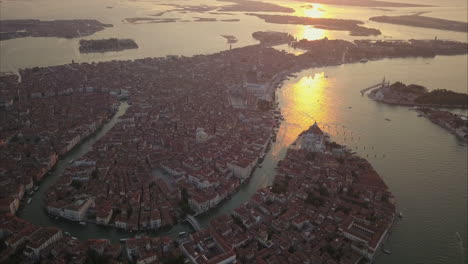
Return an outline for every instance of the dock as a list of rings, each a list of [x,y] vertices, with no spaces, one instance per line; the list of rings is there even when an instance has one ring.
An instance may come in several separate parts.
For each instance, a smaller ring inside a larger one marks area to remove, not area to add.
[[[386,82],[385,77],[384,77],[382,82],[376,84],[361,90],[360,91],[361,95],[364,96],[364,94],[370,90],[377,88],[382,88],[380,87],[388,86],[390,82]]]

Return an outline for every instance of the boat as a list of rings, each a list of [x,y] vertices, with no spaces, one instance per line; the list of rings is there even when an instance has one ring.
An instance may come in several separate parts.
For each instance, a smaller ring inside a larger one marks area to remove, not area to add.
[[[400,211],[398,215],[400,219],[401,218],[403,217],[403,213],[401,212]]]
[[[367,63],[368,61],[368,59],[364,58],[360,60],[360,63]]]
[[[391,251],[387,249],[384,249],[383,252],[387,254],[391,254]]]
[[[27,201],[27,204],[30,204],[32,200],[30,197]]]
[[[69,161],[69,164],[73,164],[75,160],[73,159]]]
[[[391,119],[387,118],[384,119],[387,121],[391,121]]]
[[[121,244],[122,243],[124,243],[129,239],[127,238],[122,238],[124,239],[120,239]]]
[[[65,235],[69,236],[72,235],[68,232],[64,232]]]
[[[81,225],[86,226],[86,222],[82,221],[78,223]]]

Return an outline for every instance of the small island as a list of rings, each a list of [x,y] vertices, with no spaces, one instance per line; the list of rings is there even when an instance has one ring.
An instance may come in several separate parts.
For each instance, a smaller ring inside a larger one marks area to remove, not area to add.
[[[125,39],[109,38],[111,39],[89,40],[80,40],[79,45],[80,43],[79,51],[82,53],[98,53],[113,51],[120,51],[128,49],[135,49],[139,47],[134,40],[130,39]]]
[[[271,31],[257,31],[252,34],[252,37],[259,41],[263,44],[268,45],[279,45],[293,42],[295,40],[293,36],[287,33]]]
[[[0,20],[0,41],[18,38],[29,37],[46,37],[73,38],[91,35],[108,27],[112,27],[112,24],[104,24],[96,20],[63,20],[45,21],[30,19],[25,20]]]
[[[438,89],[429,92],[426,87],[414,84],[406,85],[400,82],[397,82],[391,85],[384,84],[369,93],[369,98],[373,99],[373,100],[389,104],[411,106],[426,106],[437,107],[460,108],[468,108],[468,95],[466,94],[458,93],[444,89]]]
[[[429,28],[443,30],[462,32],[468,32],[468,23],[457,21],[422,16],[418,14],[413,15],[391,16],[383,16],[371,17],[370,20],[377,22],[416,27]]]
[[[125,23],[135,24],[154,23],[170,23],[175,22],[179,19],[177,18],[154,18],[138,17],[135,17],[131,18],[126,18],[121,21]]]
[[[427,108],[422,107],[414,110],[419,113],[419,116],[423,116],[427,118],[434,123],[444,128],[464,141],[468,142],[468,117],[454,114],[448,111],[438,110]]]
[[[362,21],[346,19],[319,18],[303,17],[283,15],[274,15],[258,14],[248,13],[247,15],[255,16],[263,20],[268,23],[283,24],[313,25],[316,28],[331,30],[349,31],[351,36],[372,36],[381,35],[381,31],[377,29],[371,28],[367,28],[359,25],[365,24]]]
[[[241,20],[239,19],[222,19],[219,21],[226,22],[238,22]]]
[[[195,22],[216,22],[217,20],[216,18],[212,18],[198,17],[192,17],[196,20],[192,20]]]

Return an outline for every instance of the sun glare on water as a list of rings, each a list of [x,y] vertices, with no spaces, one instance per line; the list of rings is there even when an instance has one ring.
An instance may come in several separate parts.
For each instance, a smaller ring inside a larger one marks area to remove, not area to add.
[[[286,105],[282,108],[283,115],[288,122],[283,122],[283,123],[278,133],[278,138],[282,141],[282,145],[287,146],[293,142],[301,132],[309,128],[315,121],[320,122],[328,121],[328,110],[323,106],[327,104],[326,99],[325,92],[328,85],[328,79],[324,72],[313,75],[301,77],[296,83],[292,83],[283,87],[281,91],[283,97],[288,97]]]
[[[299,28],[296,34],[297,39],[302,39],[313,40],[322,39],[327,36],[327,31],[323,29],[316,28],[312,26],[308,26],[304,25]],[[329,13],[325,10],[323,6],[319,4],[309,4],[311,5],[304,6],[297,12],[297,16],[307,17],[314,18],[329,18]]]
[[[309,6],[302,8],[303,16],[314,18],[322,18],[327,17],[327,13],[324,9],[322,5],[318,4],[312,4]]]

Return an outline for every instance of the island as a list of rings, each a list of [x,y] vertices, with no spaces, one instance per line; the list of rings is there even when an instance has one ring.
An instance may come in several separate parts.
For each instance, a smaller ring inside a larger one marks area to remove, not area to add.
[[[416,27],[429,28],[443,30],[462,32],[468,32],[468,23],[464,22],[442,19],[423,16],[417,14],[412,15],[392,16],[381,16],[371,17],[370,20],[377,22],[409,26]]]
[[[216,10],[220,7],[215,6],[203,5],[188,5],[170,4],[165,4],[163,5],[175,7],[176,8],[165,12],[178,12],[185,13],[189,12],[196,13],[202,13]]]
[[[196,22],[216,22],[217,20],[216,18],[212,18],[196,17],[192,17],[196,19],[192,21]]]
[[[441,110],[437,110],[425,107],[419,107],[414,110],[420,115],[427,118],[434,123],[442,127],[466,142],[468,142],[468,116],[459,115],[452,113],[448,111]]]
[[[275,89],[289,74],[308,68],[358,62],[364,56],[372,55],[376,58],[384,58],[391,54],[403,57],[422,56],[415,50],[426,49],[425,55],[434,55],[449,51],[467,54],[466,43],[452,42],[416,41],[404,43],[376,43],[320,40],[307,43],[318,48],[297,56],[261,44],[232,49],[208,55],[184,56],[171,56],[120,61],[116,60],[93,63],[73,63],[62,65],[21,69],[18,75],[1,76],[0,179],[0,225],[6,249],[0,252],[0,262],[11,259],[21,263],[37,260],[67,263],[92,261],[99,257],[115,260],[146,263],[156,260],[163,262],[181,258],[209,260],[212,264],[221,261],[327,263],[355,263],[373,259],[379,253],[392,225],[395,214],[394,198],[381,178],[367,161],[350,153],[346,148],[330,141],[316,123],[303,133],[278,164],[272,186],[260,190],[246,203],[240,205],[228,215],[213,219],[208,228],[199,227],[195,216],[213,210],[247,183],[270,149],[281,121],[274,97]],[[81,241],[57,227],[43,226],[44,217],[50,217],[71,225],[90,225],[94,228],[115,228],[132,238],[122,240],[122,245],[106,238]],[[177,240],[169,236],[149,237],[152,232],[173,226],[186,220],[195,230],[193,234],[180,233]],[[74,150],[88,138],[98,133],[93,145],[78,157]],[[34,208],[34,218],[20,213]],[[49,180],[37,191],[47,176]],[[135,236],[129,232],[140,232],[144,234]]]
[[[368,96],[373,100],[389,104],[411,106],[427,106],[436,107],[459,108],[468,108],[468,94],[458,93],[443,89],[437,89],[429,92],[426,87],[414,84],[406,85],[400,82],[396,82],[391,85],[384,83],[379,87],[371,91]]]
[[[259,41],[263,44],[268,45],[279,45],[293,42],[295,39],[293,36],[287,33],[271,31],[259,31],[252,33],[252,37]]]
[[[225,22],[238,22],[241,20],[239,19],[220,19],[220,21]]]
[[[257,1],[243,0],[217,0],[223,2],[233,3],[233,4],[217,6],[202,5],[190,5],[168,4],[163,5],[175,7],[175,9],[170,10],[166,12],[197,13],[201,13],[208,12],[214,14],[221,14],[234,15],[229,12],[277,12],[292,13],[296,11],[293,8],[285,7],[270,3]]]
[[[292,13],[296,11],[293,8],[285,7],[270,3],[258,1],[242,0],[217,0],[221,2],[225,2],[236,3],[232,5],[222,6],[217,11],[226,12],[275,12]]]
[[[106,52],[113,51],[120,51],[128,49],[136,49],[139,47],[134,40],[130,39],[126,39],[108,38],[110,39],[90,40],[80,40],[79,45],[80,43],[79,50],[82,53]]]
[[[396,2],[391,2],[375,0],[345,0],[347,1],[341,0],[314,0],[314,3],[330,5],[340,5],[349,6],[372,7],[431,7],[431,5],[425,5],[408,3]],[[295,0],[298,1],[303,2],[307,2],[309,1],[299,0]]]
[[[177,18],[154,18],[138,17],[134,17],[132,18],[126,18],[122,20],[122,22],[134,24],[155,23],[170,23],[175,22],[179,19]]]
[[[308,25],[312,25],[317,28],[331,30],[349,31],[351,36],[375,36],[381,34],[380,30],[371,28],[363,27],[359,25],[365,24],[362,21],[346,19],[320,18],[303,17],[283,15],[274,15],[260,14],[248,13],[247,15],[255,16],[263,20],[268,23],[283,24],[291,24]]]
[[[91,35],[108,27],[112,27],[112,24],[104,24],[96,20],[63,20],[45,21],[29,19],[30,20],[0,20],[0,41],[17,38],[30,37],[46,37],[73,38]]]
[[[352,42],[338,39],[332,40],[326,37],[319,40],[308,40],[304,39],[291,43],[291,47],[309,50],[305,54],[309,57],[314,60],[318,58],[338,64],[363,61],[374,60],[384,58],[411,57],[433,57],[437,55],[451,55],[464,54],[468,53],[468,47],[467,43],[452,41],[430,40],[387,40],[383,41],[379,40],[356,40]],[[324,58],[323,54],[329,54],[328,59]]]

